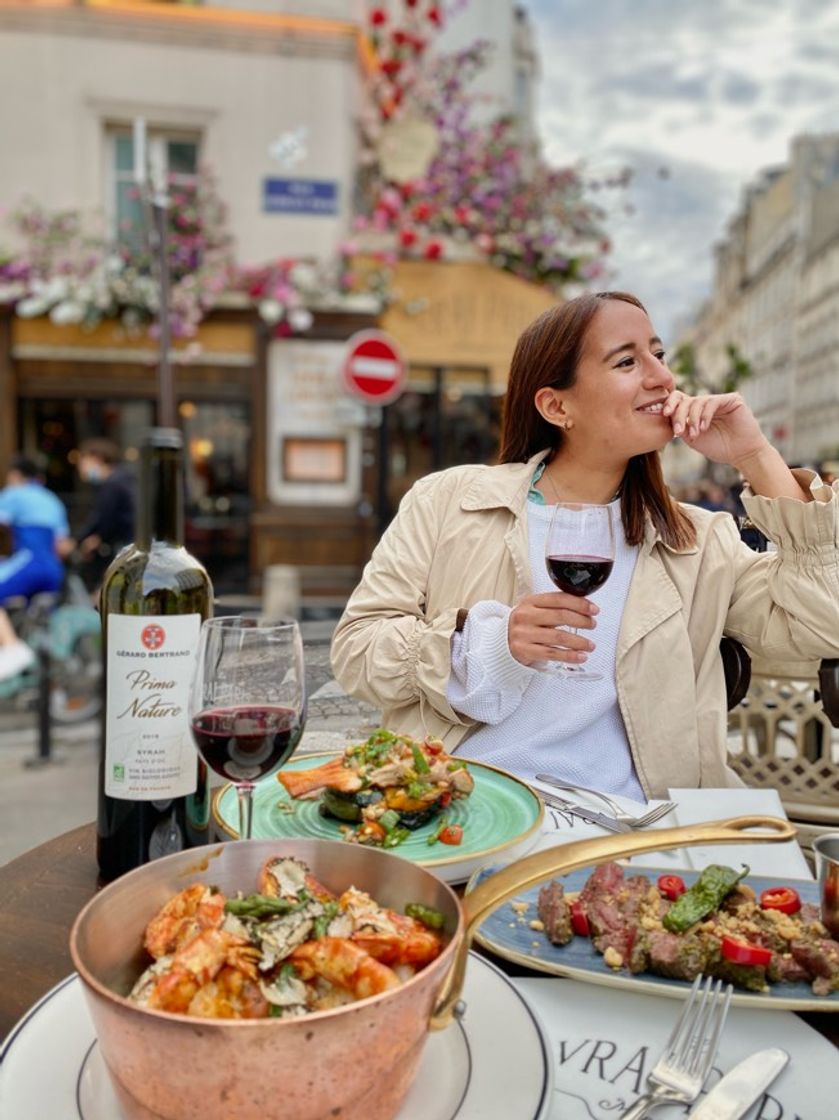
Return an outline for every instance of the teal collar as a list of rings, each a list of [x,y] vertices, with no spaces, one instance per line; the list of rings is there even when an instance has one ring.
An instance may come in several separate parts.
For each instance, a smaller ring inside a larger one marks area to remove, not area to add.
[[[543,494],[536,488],[536,484],[542,476],[546,468],[546,464],[543,460],[537,466],[532,476],[527,496],[527,500],[535,504],[545,506],[547,505]]]

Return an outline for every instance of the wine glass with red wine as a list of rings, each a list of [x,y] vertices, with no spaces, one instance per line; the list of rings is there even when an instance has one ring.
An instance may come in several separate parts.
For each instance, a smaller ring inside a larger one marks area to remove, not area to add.
[[[554,510],[546,539],[546,565],[549,576],[559,590],[578,597],[589,596],[605,583],[612,571],[615,554],[613,515],[611,506],[570,502],[558,502]],[[603,677],[602,673],[584,666],[550,661],[544,667],[567,674],[575,680],[597,680]]]
[[[293,753],[302,735],[306,716],[305,676],[302,638],[296,621],[275,622],[240,616],[207,620],[202,626],[196,667],[191,690],[189,713],[191,730],[199,754],[213,771],[232,782],[237,789],[241,839],[251,838],[253,784],[281,767]]]

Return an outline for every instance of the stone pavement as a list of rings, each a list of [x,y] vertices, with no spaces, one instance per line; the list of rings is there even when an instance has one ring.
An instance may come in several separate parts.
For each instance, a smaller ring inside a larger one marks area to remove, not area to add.
[[[0,710],[0,865],[63,832],[96,819],[98,751],[98,722],[53,729],[51,760],[43,766],[28,765],[38,754],[36,715],[27,713],[4,714]],[[381,722],[378,710],[348,697],[332,678],[329,663],[329,643],[334,622],[301,623],[305,648],[309,702],[307,725],[299,750],[340,750],[348,741],[364,738]]]

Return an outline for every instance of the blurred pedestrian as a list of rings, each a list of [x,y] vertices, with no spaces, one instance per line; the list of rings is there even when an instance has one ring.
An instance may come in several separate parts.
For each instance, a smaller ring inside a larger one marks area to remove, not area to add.
[[[92,438],[82,442],[79,448],[78,469],[81,479],[94,487],[93,505],[90,514],[78,532],[78,549],[85,566],[85,580],[90,589],[98,587],[110,562],[123,547],[134,540],[135,512],[136,505],[134,476],[122,462],[119,448],[113,441],[103,438]]]
[[[698,484],[698,493],[696,497],[690,500],[701,508],[714,512],[726,511],[732,512],[731,506],[727,499],[725,491],[720,485],[713,481],[705,479]]]
[[[42,484],[37,463],[25,456],[16,456],[7,474],[5,489],[0,490],[0,522],[8,527],[11,533],[11,555],[0,562],[0,679],[15,675],[34,662],[35,656],[29,646],[18,638],[4,606],[10,599],[21,596],[28,598],[40,592],[58,591],[63,584],[64,570],[59,551],[69,536],[66,510],[59,498]]]

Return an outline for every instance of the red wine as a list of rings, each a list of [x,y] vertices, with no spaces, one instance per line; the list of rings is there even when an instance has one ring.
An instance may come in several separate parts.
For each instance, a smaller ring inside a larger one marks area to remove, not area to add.
[[[291,756],[301,738],[303,727],[298,713],[288,708],[266,705],[244,705],[235,707],[210,709],[195,716],[192,723],[192,733],[200,754],[215,772],[234,782],[254,781],[278,768]]]
[[[100,759],[97,829],[97,857],[102,878],[112,879],[158,856],[209,842],[210,809],[208,771],[192,741],[187,712],[188,694],[202,620],[211,613],[212,589],[206,569],[183,548],[183,483],[181,434],[175,429],[151,429],[143,445],[137,541],[114,559],[105,576],[100,600],[105,647],[105,722]]]
[[[546,559],[549,576],[559,589],[569,594],[581,597],[588,595],[603,585],[611,573],[614,560],[592,556],[552,555]]]

